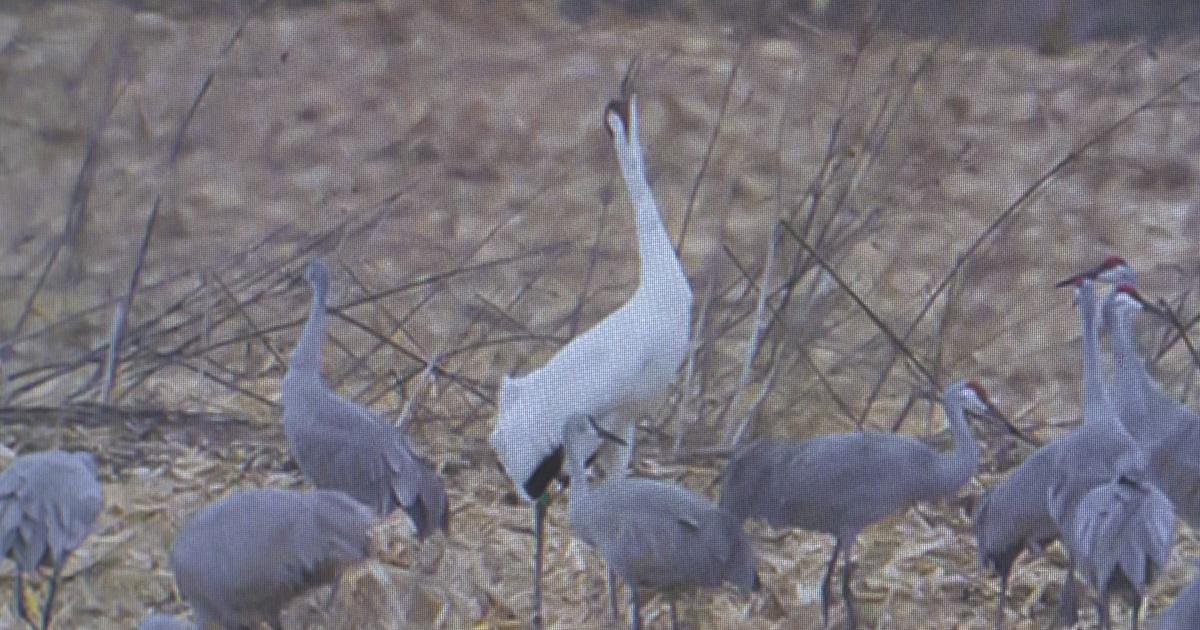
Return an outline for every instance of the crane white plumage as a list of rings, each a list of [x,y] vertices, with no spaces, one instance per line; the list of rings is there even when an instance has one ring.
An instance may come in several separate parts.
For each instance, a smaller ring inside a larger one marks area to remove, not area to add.
[[[564,426],[570,418],[581,415],[597,418],[610,430],[619,433],[623,424],[633,421],[637,407],[661,395],[673,380],[689,349],[692,294],[687,278],[664,225],[646,177],[635,94],[628,102],[613,101],[604,109],[604,123],[613,141],[620,169],[634,208],[640,266],[638,285],[632,296],[619,308],[564,346],[542,367],[522,377],[505,377],[500,387],[498,420],[489,442],[524,500],[535,502],[534,626],[540,626],[540,587],[542,532],[545,506],[541,500],[550,482],[561,472],[563,458],[562,439]]]
[[[255,628],[260,621],[280,629],[280,611],[289,601],[306,590],[336,581],[345,567],[368,557],[371,547],[369,532],[374,516],[371,509],[342,492],[333,490],[294,491],[277,489],[257,489],[236,492],[203,508],[182,527],[175,539],[170,558],[180,593],[194,610],[198,628],[205,629],[213,622],[229,630]]]
[[[1155,579],[1165,565],[1174,536],[1174,514],[1169,501],[1153,483],[1146,453],[1120,422],[1103,378],[1099,349],[1098,308],[1093,281],[1086,273],[1067,281],[1075,288],[1083,333],[1083,425],[1063,439],[1055,461],[1053,479],[1047,490],[1047,502],[1069,556],[1072,573],[1077,567],[1098,595],[1097,611],[1102,627],[1108,628],[1109,597],[1114,591],[1130,602],[1134,629],[1146,586]]]
[[[645,588],[663,591],[671,600],[672,616],[674,620],[674,597],[683,591],[698,587],[717,587],[727,581],[746,591],[758,590],[757,559],[739,520],[705,499],[678,486],[660,481],[618,474],[596,482],[589,480],[586,473],[587,461],[594,456],[599,442],[596,432],[587,418],[577,417],[564,426],[566,464],[572,483],[570,497],[569,516],[574,535],[599,551],[612,571],[622,578],[629,589],[630,623],[633,630],[640,628],[639,589]]]
[[[1114,289],[1105,299],[1102,313],[1112,341],[1112,371],[1110,391],[1119,416],[1123,424],[1148,453],[1155,482],[1170,499],[1178,515],[1194,528],[1200,527],[1200,415],[1168,394],[1149,373],[1144,358],[1138,350],[1133,330],[1133,317],[1144,311],[1158,313],[1135,289],[1133,272],[1122,259],[1114,257],[1101,267],[1097,277],[1114,283]]]
[[[965,415],[967,410],[984,415],[994,410],[983,388],[976,383],[961,380],[947,387],[942,397],[954,443],[952,451],[943,454],[916,438],[897,434],[859,432],[818,437],[798,442],[756,441],[734,455],[724,474],[720,505],[742,521],[748,518],[763,518],[774,527],[789,527],[825,532],[835,536],[836,542],[826,569],[821,591],[823,622],[827,627],[831,581],[839,554],[845,554],[841,592],[846,605],[847,629],[854,629],[856,617],[850,588],[853,546],[862,528],[921,501],[934,500],[954,494],[974,474],[981,454]]]
[[[1183,590],[1177,594],[1171,606],[1153,621],[1149,625],[1152,630],[1194,630],[1200,627],[1200,570]]]
[[[403,430],[386,422],[370,410],[339,395],[326,382],[321,374],[329,273],[327,266],[319,259],[312,259],[304,274],[313,291],[313,300],[305,327],[290,360],[282,385],[283,426],[292,454],[304,475],[318,488],[341,490],[373,509],[379,516],[387,516],[398,506],[404,509],[412,521],[418,538],[423,539],[436,529],[448,530],[448,503],[443,481],[427,462],[414,453]]]
[[[70,554],[82,544],[91,531],[103,507],[104,502],[103,491],[97,479],[97,468],[92,454],[84,452],[47,451],[24,455],[15,459],[0,474],[0,557],[12,558],[17,566],[15,595],[17,615],[32,627],[47,630],[52,618],[53,604],[63,566]],[[46,596],[42,604],[41,619],[36,622],[31,619],[24,602],[24,576],[36,572],[40,566],[50,566],[52,571]]]

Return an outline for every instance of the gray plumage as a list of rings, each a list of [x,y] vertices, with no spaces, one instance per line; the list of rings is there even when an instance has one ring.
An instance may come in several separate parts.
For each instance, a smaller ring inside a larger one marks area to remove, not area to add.
[[[1046,499],[1069,555],[1073,572],[1077,567],[1098,594],[1097,609],[1103,627],[1107,627],[1109,597],[1114,591],[1131,602],[1134,629],[1145,587],[1161,572],[1174,537],[1174,515],[1169,502],[1153,484],[1148,460],[1143,450],[1119,421],[1103,379],[1099,353],[1097,304],[1092,279],[1082,275],[1075,283],[1083,334],[1083,426],[1062,439]]]
[[[595,483],[587,479],[585,462],[595,454],[597,443],[596,433],[583,418],[568,422],[564,429],[567,469],[572,481],[570,496],[569,517],[575,535],[601,553],[612,571],[622,578],[629,588],[631,628],[640,628],[639,588],[648,588],[665,592],[670,596],[693,587],[716,587],[727,581],[744,590],[757,590],[757,561],[753,549],[738,520],[705,499],[677,486],[659,481],[616,475]]]
[[[977,542],[981,564],[997,573],[1000,579],[1000,590],[996,613],[995,625],[998,630],[1003,628],[1008,582],[1015,559],[1026,549],[1041,550],[1059,538],[1059,530],[1050,513],[1046,499],[1060,442],[1055,441],[1038,449],[1006,478],[985,492],[973,516],[973,529]],[[1064,578],[1058,619],[1069,626],[1076,616],[1075,581],[1069,573]]]
[[[1175,598],[1171,606],[1162,614],[1149,624],[1153,630],[1195,630],[1200,627],[1200,571],[1192,580]]]
[[[22,598],[24,574],[35,573],[39,566],[51,566],[52,574],[39,628],[47,628],[51,619],[53,603],[62,567],[70,553],[79,547],[91,531],[103,507],[104,500],[93,456],[85,452],[47,451],[17,457],[0,475],[0,557],[8,556],[17,564],[17,587],[14,592],[18,615],[33,625],[38,625],[28,618]]]
[[[1140,609],[1147,588],[1163,571],[1169,558],[1174,538],[1175,516],[1169,499],[1151,481],[1122,477],[1089,490],[1064,526],[1062,536],[1087,581],[1096,589],[1098,596],[1097,610],[1101,629],[1109,628],[1109,598],[1114,594],[1122,597],[1131,608],[1131,628],[1137,630]]]
[[[448,503],[443,481],[430,466],[413,452],[403,431],[385,422],[370,410],[338,395],[321,377],[321,360],[325,331],[325,305],[330,273],[322,260],[313,259],[304,274],[313,291],[313,300],[308,320],[291,358],[282,386],[283,426],[293,455],[306,478],[317,487],[344,491],[382,516],[389,515],[398,505],[404,509],[413,522],[418,538],[424,539],[436,528],[448,530]]]
[[[824,436],[798,442],[757,441],[735,455],[724,475],[720,505],[740,519],[763,518],[774,527],[792,527],[830,533],[837,538],[822,585],[822,615],[827,626],[831,577],[839,554],[845,554],[842,588],[849,628],[855,627],[855,614],[850,589],[852,548],[861,529],[919,501],[933,500],[953,494],[975,473],[980,453],[965,417],[966,408],[981,414],[991,409],[982,387],[962,380],[946,388],[943,399],[954,442],[953,451],[943,454],[913,437],[887,433],[855,433]]]
[[[199,629],[215,623],[228,630],[255,629],[260,621],[280,628],[280,611],[291,599],[309,589],[335,581],[344,567],[367,557],[370,550],[369,530],[373,516],[369,508],[339,491],[317,490],[304,493],[275,489],[239,491],[202,509],[179,530],[171,552],[171,561],[180,594],[193,608]]]
[[[1148,453],[1155,481],[1171,501],[1178,515],[1194,527],[1200,527],[1200,415],[1167,394],[1148,371],[1134,339],[1132,318],[1143,309],[1143,301],[1131,284],[1119,283],[1104,301],[1103,315],[1112,339],[1112,367],[1111,392],[1120,420]],[[1131,278],[1131,274],[1116,277]]]
[[[154,614],[149,614],[142,619],[138,626],[138,630],[193,630],[196,628],[191,624],[169,615],[158,613]]]

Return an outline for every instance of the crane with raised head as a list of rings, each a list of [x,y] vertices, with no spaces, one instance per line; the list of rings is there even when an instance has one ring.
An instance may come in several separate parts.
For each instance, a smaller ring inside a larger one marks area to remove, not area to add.
[[[717,587],[727,581],[746,591],[758,590],[757,561],[753,548],[738,519],[707,500],[681,487],[660,481],[624,475],[612,475],[601,481],[588,480],[586,468],[599,446],[598,429],[593,418],[577,417],[565,424],[563,437],[567,470],[572,482],[570,495],[569,516],[574,535],[603,554],[609,569],[623,580],[629,589],[630,625],[633,630],[641,628],[639,594],[641,589],[659,590],[669,597],[672,630],[677,626],[674,598],[684,591],[699,587]]]
[[[0,474],[0,557],[10,557],[16,564],[16,586],[14,593],[16,614],[32,628],[48,629],[52,618],[53,606],[62,569],[69,555],[81,545],[90,533],[104,505],[103,491],[97,479],[97,469],[93,455],[86,452],[68,452],[55,450],[24,455],[12,461]],[[34,620],[25,603],[25,575],[36,573],[41,566],[50,566],[51,572],[47,593],[41,605],[40,619]]]
[[[1108,628],[1109,598],[1115,591],[1132,606],[1132,627],[1136,629],[1144,588],[1157,577],[1167,560],[1174,535],[1174,514],[1169,501],[1152,482],[1148,456],[1120,422],[1104,381],[1099,349],[1098,308],[1092,277],[1084,273],[1059,284],[1074,287],[1080,312],[1083,353],[1083,425],[1061,440],[1047,494],[1048,506],[1070,558],[1070,571],[1079,570],[1098,595],[1097,610],[1102,628]]]
[[[1200,527],[1200,415],[1166,393],[1158,382],[1150,375],[1134,338],[1133,317],[1143,311],[1158,314],[1158,309],[1148,304],[1131,283],[1125,281],[1132,277],[1132,272],[1122,273],[1118,267],[1112,274],[1118,283],[1104,301],[1103,315],[1112,339],[1112,368],[1111,391],[1118,414],[1123,423],[1147,452],[1155,482],[1170,499],[1178,515],[1193,527]]]
[[[337,580],[345,567],[368,557],[371,550],[370,530],[375,517],[371,509],[343,492],[332,490],[295,491],[276,489],[241,490],[206,506],[189,519],[176,536],[170,556],[179,592],[194,610],[198,629],[206,630],[211,623],[230,630],[250,629],[265,621],[275,629],[281,628],[280,612],[290,600],[308,590]]]
[[[626,101],[613,101],[604,109],[604,123],[611,136],[625,184],[634,207],[640,267],[638,285],[632,296],[619,308],[562,347],[545,365],[522,377],[506,377],[500,386],[498,420],[489,442],[524,500],[534,501],[534,628],[541,625],[540,609],[543,526],[549,483],[560,474],[563,462],[562,435],[569,418],[582,415],[598,418],[608,430],[620,433],[622,425],[633,421],[637,407],[660,396],[670,385],[689,350],[692,294],[687,278],[664,225],[647,180],[638,122],[637,95]]]
[[[389,424],[370,410],[337,394],[321,376],[322,348],[325,336],[326,299],[329,285],[329,269],[321,259],[313,259],[306,268],[305,277],[312,289],[313,299],[304,329],[291,357],[282,385],[283,426],[292,454],[306,478],[317,488],[340,490],[374,510],[377,515],[387,516],[398,506],[403,508],[411,520],[418,538],[422,540],[436,529],[448,530],[448,501],[442,479],[423,458],[414,453],[402,428]]]
[[[749,518],[763,518],[772,526],[804,529],[829,533],[837,538],[821,585],[822,622],[828,627],[831,580],[840,554],[844,556],[841,590],[846,609],[847,629],[856,628],[856,616],[851,592],[852,552],[857,537],[863,528],[920,501],[931,501],[954,494],[974,474],[981,454],[966,418],[966,411],[985,415],[994,410],[982,386],[975,382],[959,381],[945,388],[942,399],[954,444],[952,451],[942,453],[914,437],[888,433],[862,432],[824,436],[797,442],[756,441],[735,454],[724,473],[720,504],[741,522]]]

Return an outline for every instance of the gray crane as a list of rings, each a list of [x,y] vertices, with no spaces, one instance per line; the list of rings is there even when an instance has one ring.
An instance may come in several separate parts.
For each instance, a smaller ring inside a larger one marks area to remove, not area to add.
[[[1117,284],[1104,302],[1103,315],[1112,339],[1112,364],[1111,393],[1121,421],[1148,453],[1155,481],[1172,502],[1178,515],[1193,527],[1200,527],[1200,454],[1197,449],[1200,444],[1200,415],[1167,394],[1148,371],[1134,339],[1132,320],[1135,314],[1144,311],[1158,314],[1158,310],[1147,303],[1127,280],[1133,277],[1132,272],[1123,272],[1129,267],[1117,267],[1101,276],[1109,275]]]
[[[17,567],[14,595],[17,615],[33,628],[48,629],[52,617],[52,608],[63,566],[71,553],[80,546],[92,530],[104,504],[103,490],[98,481],[95,461],[91,453],[81,452],[49,451],[29,454],[16,458],[0,474],[0,556],[13,559]],[[48,565],[52,568],[47,594],[42,604],[41,619],[35,623],[26,607],[24,600],[24,575],[38,572],[38,567]]]
[[[917,502],[933,500],[954,494],[975,473],[980,453],[966,419],[965,410],[983,414],[994,411],[983,388],[975,382],[959,381],[947,387],[942,397],[955,446],[949,453],[941,453],[916,438],[889,433],[854,433],[823,436],[797,442],[756,441],[735,454],[724,474],[720,505],[742,521],[748,518],[763,518],[774,527],[789,527],[825,532],[837,537],[828,563],[821,590],[823,624],[828,625],[831,581],[839,554],[845,554],[841,592],[846,605],[847,629],[855,628],[855,612],[850,588],[853,546],[861,529]]]
[[[541,626],[541,585],[544,514],[548,500],[547,487],[560,474],[563,462],[562,437],[565,423],[577,414],[600,418],[609,430],[620,432],[622,426],[632,421],[639,406],[660,396],[673,381],[689,350],[692,294],[688,280],[665,227],[646,177],[643,151],[640,139],[636,94],[628,102],[613,101],[604,109],[604,124],[612,138],[621,172],[634,207],[640,265],[637,289],[623,305],[561,348],[544,366],[522,377],[506,377],[500,387],[497,425],[490,437],[490,443],[523,499],[534,502],[534,549],[533,627]]]
[[[309,316],[299,341],[291,356],[282,386],[283,426],[292,453],[304,475],[318,488],[340,490],[373,509],[380,516],[387,516],[399,505],[412,520],[418,539],[424,539],[436,528],[448,530],[448,503],[443,481],[427,462],[414,453],[403,430],[386,422],[370,410],[339,395],[329,386],[321,375],[322,351],[325,335],[326,298],[329,284],[329,270],[323,261],[314,258],[308,265],[304,276],[314,292]]]
[[[341,491],[319,490],[304,492],[276,489],[240,490],[199,510],[178,532],[170,555],[179,592],[195,611],[197,627],[204,630],[214,623],[228,630],[249,630],[262,621],[281,629],[280,612],[291,599],[307,590],[335,581],[346,566],[366,558],[371,550],[369,531],[375,516],[369,508]]]
[[[737,519],[707,500],[673,484],[625,475],[613,475],[602,481],[593,482],[587,478],[587,463],[597,452],[599,429],[592,418],[578,417],[565,424],[563,437],[567,470],[572,482],[570,495],[569,516],[574,535],[603,554],[610,570],[621,578],[629,588],[630,624],[633,630],[641,628],[639,589],[646,588],[662,591],[670,598],[672,629],[676,626],[674,597],[683,591],[698,587],[717,587],[727,581],[746,591],[758,590],[757,560],[751,544]]]
[[[155,613],[146,615],[139,623],[137,630],[194,630],[194,626],[187,622],[165,614]]]
[[[1083,426],[1061,439],[1047,494],[1049,510],[1059,528],[1061,539],[1069,553],[1072,574],[1078,568],[1097,593],[1097,612],[1103,628],[1108,628],[1109,596],[1115,591],[1132,605],[1132,627],[1136,629],[1144,588],[1157,577],[1167,560],[1174,535],[1174,514],[1169,501],[1153,483],[1146,453],[1121,424],[1104,382],[1099,352],[1098,310],[1093,281],[1088,275],[1081,275],[1059,284],[1074,286],[1082,323],[1083,369]]]
[[[1152,621],[1149,625],[1152,630],[1194,630],[1200,627],[1200,572],[1198,572],[1191,582],[1176,596],[1172,604],[1167,610]]]
[[[981,563],[996,572],[1000,579],[999,597],[996,610],[995,627],[1000,630],[1004,627],[1004,616],[1008,583],[1015,560],[1026,549],[1040,551],[1059,538],[1059,530],[1050,513],[1046,498],[1048,489],[1053,477],[1053,468],[1061,442],[1054,441],[1038,449],[1008,476],[985,492],[973,516],[973,529],[977,542]],[[1077,607],[1076,591],[1077,583],[1069,571],[1064,577],[1056,625],[1070,626],[1075,623]]]

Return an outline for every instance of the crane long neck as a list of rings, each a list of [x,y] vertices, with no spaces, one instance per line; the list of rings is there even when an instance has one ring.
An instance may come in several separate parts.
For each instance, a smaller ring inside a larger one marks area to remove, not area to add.
[[[962,402],[950,398],[945,404],[946,413],[954,443],[953,449],[943,457],[943,465],[942,470],[944,491],[952,492],[967,482],[977,469],[980,457],[980,450],[967,420]]]
[[[629,195],[635,209],[640,262],[639,289],[644,290],[681,289],[690,293],[685,275],[665,226],[646,178],[643,154],[638,138],[632,136],[626,146],[618,146],[619,162]]]
[[[1083,416],[1085,424],[1101,422],[1111,419],[1116,420],[1112,415],[1112,408],[1103,378],[1099,348],[1097,307],[1093,282],[1085,281],[1078,288],[1077,299],[1079,306],[1083,333],[1082,337],[1083,355]]]
[[[320,376],[322,357],[322,350],[325,334],[325,310],[326,288],[316,283],[313,287],[313,298],[308,318],[299,340],[291,356],[289,367],[289,372],[300,374]]]
[[[1145,362],[1138,349],[1134,340],[1132,321],[1132,312],[1125,308],[1117,308],[1110,322],[1112,331],[1112,344],[1113,356],[1116,369],[1115,379],[1126,378],[1131,376],[1138,381],[1143,382],[1149,381],[1150,377],[1146,369]]]

